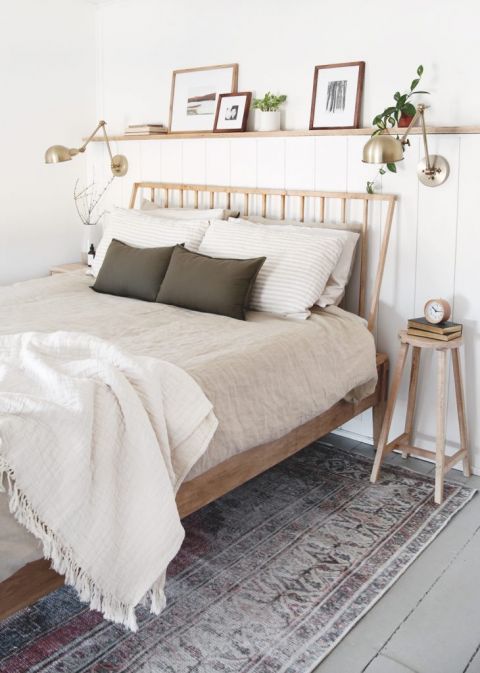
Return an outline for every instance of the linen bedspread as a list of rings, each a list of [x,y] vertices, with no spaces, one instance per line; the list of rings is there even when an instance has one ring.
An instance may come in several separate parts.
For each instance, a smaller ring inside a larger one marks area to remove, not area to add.
[[[0,289],[0,335],[29,331],[70,331],[85,332],[108,340],[132,355],[142,355],[165,360],[179,366],[194,378],[212,404],[219,426],[208,449],[186,478],[198,475],[234,454],[275,439],[326,410],[342,398],[361,399],[374,391],[377,378],[374,340],[361,318],[336,307],[318,310],[307,320],[287,320],[264,313],[249,312],[247,322],[220,316],[200,313],[165,305],[99,294],[89,289],[94,280],[80,271],[21,283]]]
[[[213,406],[219,425],[207,449],[186,476],[187,481],[235,454],[275,439],[326,410],[342,398],[359,399],[373,392],[376,382],[375,343],[363,320],[334,306],[315,312],[308,321],[285,320],[266,314],[250,312],[245,322],[220,316],[197,313],[174,307],[98,294],[89,289],[94,279],[79,272],[26,282],[0,289],[0,335],[34,330],[48,332],[62,330],[88,333],[105,339],[130,354],[162,359],[179,366],[195,379]],[[41,556],[33,538],[25,533],[6,512],[5,496],[0,493],[0,581],[28,562]],[[175,471],[179,475],[184,464],[173,450],[171,460]]]
[[[157,614],[166,604],[163,589],[167,565],[179,550],[184,535],[174,495],[187,471],[207,447],[217,425],[210,403],[194,380],[179,367],[157,359],[128,355],[116,346],[91,335],[71,332],[27,333],[0,337],[0,491],[5,481],[11,512],[42,544],[44,556],[52,560],[52,565],[93,609],[101,610],[105,617],[136,631],[135,606],[145,599]],[[177,469],[172,465],[171,456],[175,450]]]

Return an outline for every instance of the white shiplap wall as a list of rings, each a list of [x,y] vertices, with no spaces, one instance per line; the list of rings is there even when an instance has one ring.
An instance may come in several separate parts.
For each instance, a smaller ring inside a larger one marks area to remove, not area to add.
[[[476,471],[480,473],[480,425],[477,417],[480,374],[480,304],[478,293],[480,285],[478,201],[475,163],[480,151],[480,135],[438,135],[430,137],[431,151],[447,156],[452,174],[443,186],[433,189],[420,185],[415,169],[422,152],[419,136],[411,137],[411,145],[396,175],[386,175],[383,179],[382,191],[398,193],[399,199],[382,291],[377,332],[378,349],[387,352],[394,362],[398,346],[397,334],[409,317],[421,315],[425,299],[441,295],[452,302],[455,319],[465,324],[467,366],[465,374],[466,392],[473,460]],[[109,197],[111,203],[127,206],[133,180],[149,180],[242,186],[364,191],[366,179],[375,174],[375,167],[361,164],[361,150],[367,138],[351,136],[316,137],[168,140],[164,141],[118,142],[116,150],[129,156],[130,170],[127,177],[115,181]],[[435,433],[435,371],[428,355],[422,364],[418,404],[418,443],[433,448]],[[447,448],[451,454],[458,447],[453,381],[449,380]],[[96,143],[89,155],[89,169],[99,181],[105,176],[106,159],[104,146]],[[347,424],[344,429],[369,441],[371,437],[371,420],[368,413]],[[372,259],[378,252],[382,212],[374,208],[372,214],[374,227],[369,253]],[[405,379],[400,395],[392,432],[401,432],[408,384]],[[332,210],[328,215],[333,219],[339,215]]]

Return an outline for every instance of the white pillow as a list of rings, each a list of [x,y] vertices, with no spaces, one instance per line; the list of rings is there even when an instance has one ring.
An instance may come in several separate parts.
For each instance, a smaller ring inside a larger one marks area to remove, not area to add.
[[[230,217],[237,218],[240,212],[221,208],[208,209],[170,208],[163,208],[152,202],[144,198],[141,205],[141,210],[146,211],[151,215],[157,217],[171,219],[181,219],[222,220]]]
[[[251,216],[247,221],[259,224],[263,224],[283,226],[293,226],[297,228],[309,230],[314,230],[319,233],[318,235],[328,236],[336,238],[342,242],[343,249],[339,259],[328,281],[324,291],[317,302],[318,306],[325,307],[332,304],[338,305],[343,298],[346,286],[350,280],[354,265],[356,245],[360,237],[358,233],[334,228],[330,228],[314,223],[310,225],[289,220],[278,220],[256,216]]]
[[[309,317],[311,308],[322,294],[328,279],[340,256],[342,249],[342,243],[337,238],[314,236],[295,227],[267,227],[245,221],[212,221],[199,248],[200,253],[216,257],[247,258],[265,256],[266,260],[258,275],[250,298],[249,307],[254,310],[270,312],[286,316],[304,319]]]
[[[208,221],[193,220],[181,221],[173,219],[165,220],[160,224],[158,218],[130,209],[115,208],[110,215],[100,243],[97,249],[94,261],[92,265],[92,274],[96,277],[102,265],[108,248],[113,238],[117,239],[130,245],[143,248],[169,246],[184,243],[189,250],[198,251],[199,245],[209,225]]]

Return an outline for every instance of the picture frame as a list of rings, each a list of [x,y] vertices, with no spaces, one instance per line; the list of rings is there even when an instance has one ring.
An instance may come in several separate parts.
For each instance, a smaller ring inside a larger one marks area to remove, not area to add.
[[[248,116],[252,97],[252,92],[239,92],[237,93],[223,93],[218,96],[217,108],[216,111],[213,131],[217,133],[234,132],[244,132],[247,127]]]
[[[213,132],[213,130],[219,93],[236,93],[238,83],[238,64],[219,65],[184,69],[173,71],[170,102],[169,133],[188,133]]]
[[[309,130],[315,130],[341,128],[358,128],[360,124],[360,115],[364,81],[365,65],[364,61],[353,62],[315,66]]]

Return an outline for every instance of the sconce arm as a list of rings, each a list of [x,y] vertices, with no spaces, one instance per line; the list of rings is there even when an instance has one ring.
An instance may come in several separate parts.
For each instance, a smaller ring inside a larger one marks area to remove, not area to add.
[[[106,124],[105,120],[100,120],[97,126],[81,147],[77,151],[83,153],[88,145],[91,141],[96,135],[99,130],[102,129],[107,147],[111,162],[113,162],[113,158],[109,141],[105,128]]]
[[[407,144],[407,138],[411,130],[419,117],[421,120],[423,141],[424,145],[426,166],[426,171],[431,173],[431,166],[430,157],[428,149],[428,144],[425,121],[424,114],[426,107],[424,104],[419,104],[417,107],[416,112],[411,121],[408,127],[400,140],[403,146]]]

